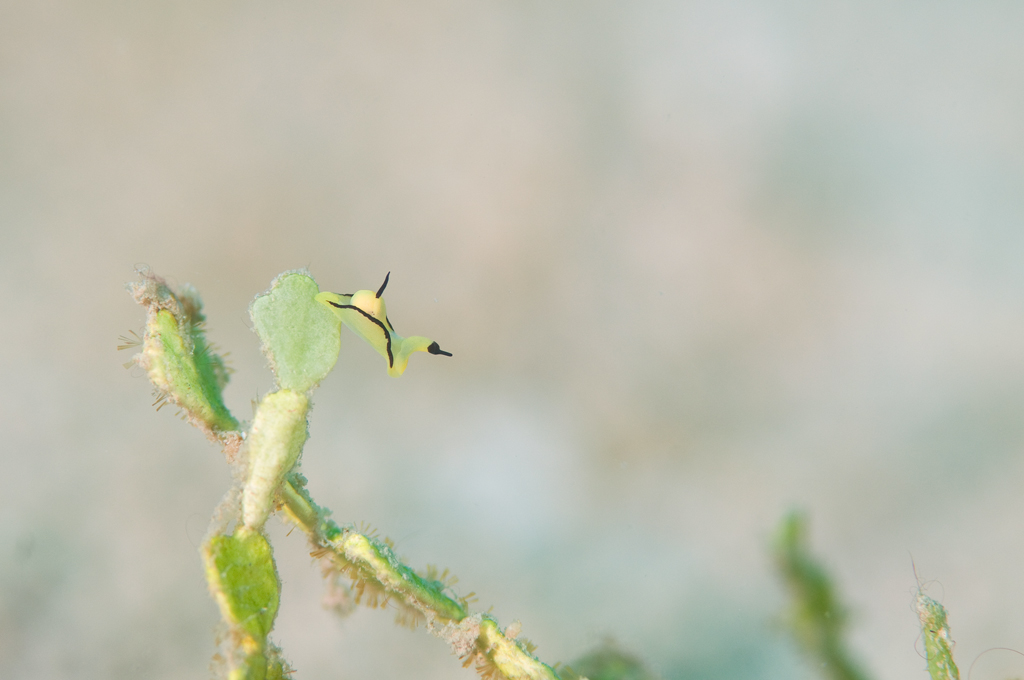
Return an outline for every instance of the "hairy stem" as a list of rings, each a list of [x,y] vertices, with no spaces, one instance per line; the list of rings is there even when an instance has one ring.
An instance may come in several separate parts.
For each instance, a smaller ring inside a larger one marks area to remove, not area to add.
[[[929,673],[933,680],[959,680],[959,672],[953,658],[952,650],[953,642],[951,637],[945,608],[933,599],[919,593],[917,600],[917,608],[921,624]]]
[[[470,615],[466,598],[458,598],[440,581],[424,578],[401,562],[387,543],[349,528],[342,528],[327,518],[329,512],[315,504],[297,476],[293,475],[282,484],[281,494],[282,508],[287,518],[306,533],[315,548],[311,555],[329,561],[330,567],[352,579],[358,600],[365,598],[370,606],[382,606],[391,602],[422,617],[431,632],[448,642],[467,667],[473,663],[485,678],[499,678],[541,680],[559,680],[558,671],[533,657],[528,642],[517,639],[517,626],[501,630],[493,618],[485,614]]]

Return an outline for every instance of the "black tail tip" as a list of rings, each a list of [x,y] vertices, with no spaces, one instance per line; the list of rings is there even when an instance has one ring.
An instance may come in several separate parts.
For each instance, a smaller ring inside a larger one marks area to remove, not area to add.
[[[442,355],[451,357],[452,353],[441,350],[437,342],[435,341],[428,346],[427,351],[431,354],[438,355]]]

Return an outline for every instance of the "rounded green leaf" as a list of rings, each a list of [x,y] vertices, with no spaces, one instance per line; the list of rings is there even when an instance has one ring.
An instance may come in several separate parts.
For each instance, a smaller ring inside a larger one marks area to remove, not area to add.
[[[242,630],[255,641],[259,649],[263,648],[266,637],[272,628],[279,605],[279,584],[271,547],[263,535],[253,532],[239,531],[232,535],[215,536],[204,548],[203,554],[207,573],[207,580],[220,607],[224,619]]]
[[[274,280],[269,291],[257,297],[250,306],[250,315],[280,387],[304,393],[316,386],[331,371],[337,360],[340,348],[340,320],[314,298],[320,291],[315,281],[304,270],[283,273]]]

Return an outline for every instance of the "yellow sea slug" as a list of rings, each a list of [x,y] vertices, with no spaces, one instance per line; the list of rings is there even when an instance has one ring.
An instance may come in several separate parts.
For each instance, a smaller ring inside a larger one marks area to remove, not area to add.
[[[412,336],[404,338],[396,333],[387,316],[386,305],[381,297],[388,283],[390,271],[380,287],[376,292],[369,290],[360,290],[352,294],[339,294],[321,291],[315,298],[318,302],[329,306],[345,325],[368,342],[379,353],[388,360],[388,375],[396,377],[402,375],[407,366],[410,355],[415,352],[424,351],[437,355],[452,356],[451,353],[441,350],[437,342],[422,336]]]

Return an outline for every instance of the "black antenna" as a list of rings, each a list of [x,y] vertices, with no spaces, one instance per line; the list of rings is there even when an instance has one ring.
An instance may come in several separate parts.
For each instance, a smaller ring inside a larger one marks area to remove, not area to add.
[[[384,281],[376,293],[376,298],[380,298],[386,287],[388,283],[390,271],[386,276]]]

